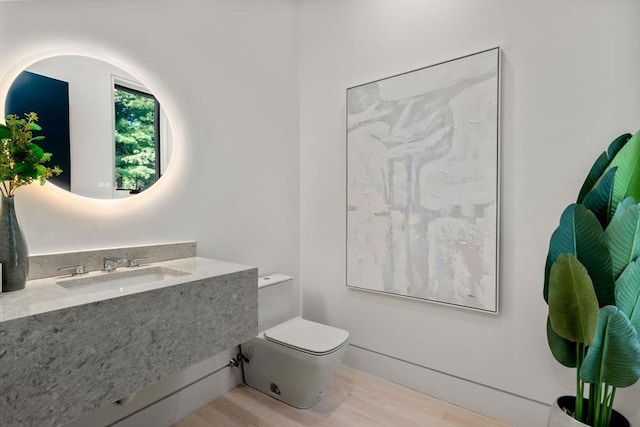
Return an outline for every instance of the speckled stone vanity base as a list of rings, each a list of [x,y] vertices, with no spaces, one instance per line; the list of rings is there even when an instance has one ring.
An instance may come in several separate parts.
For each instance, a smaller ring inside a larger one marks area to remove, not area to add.
[[[247,340],[257,334],[257,269],[203,258],[192,258],[164,263],[192,274],[173,279],[176,283],[149,290],[20,317],[0,322],[0,426],[60,426],[82,415],[127,396],[147,386]],[[9,303],[10,293],[2,296],[3,303]],[[36,287],[48,280],[34,281]]]
[[[196,242],[182,242],[178,243],[160,244],[129,247],[100,249],[85,251],[59,253],[30,256],[29,280],[58,276],[65,273],[58,272],[59,267],[64,267],[84,264],[88,271],[95,271],[103,268],[103,258],[108,257],[131,259],[144,258],[139,262],[142,264],[196,256]]]

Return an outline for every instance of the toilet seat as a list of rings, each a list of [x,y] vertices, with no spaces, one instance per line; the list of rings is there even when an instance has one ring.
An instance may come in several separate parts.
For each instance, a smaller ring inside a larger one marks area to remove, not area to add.
[[[269,341],[303,352],[313,355],[318,356],[329,354],[341,347],[345,344],[349,336],[347,331],[297,317],[274,327],[264,332],[265,338]]]

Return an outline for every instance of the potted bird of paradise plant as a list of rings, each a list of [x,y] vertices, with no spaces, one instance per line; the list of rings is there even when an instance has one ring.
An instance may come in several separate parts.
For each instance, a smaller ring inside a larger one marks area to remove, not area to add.
[[[558,398],[551,410],[547,426],[581,426],[608,427],[629,426],[628,420],[612,408],[617,388],[632,386],[640,376],[640,203],[640,131],[634,135],[624,134],[614,140],[596,160],[579,192],[576,203],[570,204],[562,214],[558,226],[551,236],[546,264],[543,295],[548,305],[547,335],[549,347],[556,360],[566,367],[576,368],[576,396]]]

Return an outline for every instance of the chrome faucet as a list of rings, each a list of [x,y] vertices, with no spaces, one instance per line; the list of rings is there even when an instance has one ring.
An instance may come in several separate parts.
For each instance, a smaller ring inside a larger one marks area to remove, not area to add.
[[[127,260],[128,264],[127,263],[127,267],[133,268],[140,267],[140,263],[139,262],[144,260],[148,258],[144,257],[141,257],[139,258],[131,258]]]
[[[77,265],[73,266],[65,267],[58,268],[58,271],[62,271],[69,270],[72,277],[73,276],[81,274],[85,274],[89,272],[86,269],[84,264],[80,264],[82,265]]]
[[[103,267],[102,271],[108,272],[115,271],[118,266],[126,264],[128,261],[127,259],[123,259],[110,257],[107,257],[103,258]]]

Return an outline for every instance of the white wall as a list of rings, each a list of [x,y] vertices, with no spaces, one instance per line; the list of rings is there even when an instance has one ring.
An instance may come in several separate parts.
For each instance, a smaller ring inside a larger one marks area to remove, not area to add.
[[[82,198],[48,186],[21,188],[16,195],[17,213],[32,254],[128,245],[197,240],[198,255],[257,266],[261,275],[277,272],[298,276],[299,244],[299,176],[297,42],[297,4],[286,0],[252,1],[114,1],[92,2],[76,1],[0,2],[0,95],[6,93],[6,76],[15,72],[16,65],[46,50],[67,50],[93,52],[128,70],[145,83],[165,106],[174,132],[174,156],[167,172],[156,185],[138,196],[125,200],[95,200]]]
[[[545,334],[546,307],[542,298],[543,272],[548,240],[564,207],[574,200],[584,177],[598,154],[620,133],[638,131],[640,112],[640,28],[636,24],[640,3],[631,1],[405,1],[304,1],[300,1],[301,273],[304,317],[347,329],[351,334],[350,364],[524,427],[546,425],[547,404],[560,395],[573,393],[573,371],[561,367],[550,357]],[[502,152],[500,314],[495,316],[345,288],[345,90],[352,86],[497,46],[502,47]],[[640,407],[636,404],[640,386],[617,392],[616,405],[635,424],[640,424]]]

